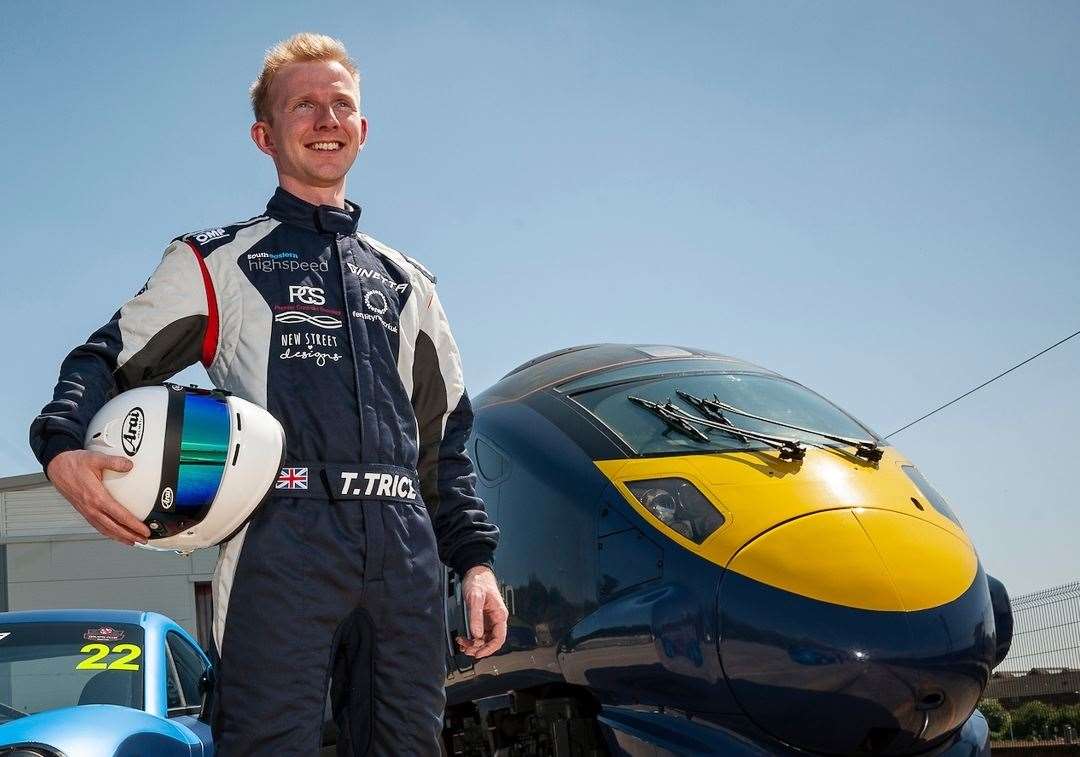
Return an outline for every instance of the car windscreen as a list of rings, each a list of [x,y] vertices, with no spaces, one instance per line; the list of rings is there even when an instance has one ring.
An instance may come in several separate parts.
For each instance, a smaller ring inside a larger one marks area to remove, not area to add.
[[[684,452],[697,452],[766,449],[762,443],[710,428],[707,441],[674,430],[662,420],[627,398],[632,396],[663,404],[669,400],[680,409],[691,415],[700,416],[700,411],[680,396],[679,391],[701,398],[716,399],[747,413],[838,436],[878,439],[870,430],[817,394],[794,382],[775,375],[732,372],[694,373],[619,381],[570,394],[572,398],[602,421],[638,455],[673,454]],[[820,446],[836,446],[833,442],[814,434],[728,412],[725,417],[731,424],[746,430],[793,439]]]
[[[113,704],[143,709],[144,632],[140,625],[81,622],[24,622],[0,625],[0,722],[49,710],[83,704]]]

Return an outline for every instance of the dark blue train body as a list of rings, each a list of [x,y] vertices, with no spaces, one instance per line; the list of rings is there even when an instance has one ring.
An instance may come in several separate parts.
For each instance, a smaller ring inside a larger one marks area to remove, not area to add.
[[[448,678],[447,744],[452,754],[801,754],[978,755],[989,753],[988,728],[975,707],[993,667],[1008,650],[1011,618],[1006,593],[984,573],[966,534],[946,503],[896,450],[826,400],[777,374],[721,355],[668,346],[593,345],[547,354],[515,370],[475,400],[476,424],[469,451],[476,464],[479,490],[502,533],[496,567],[511,617],[507,643],[499,653],[481,661],[454,656]],[[704,436],[686,430],[677,414],[703,418],[701,396],[727,404],[718,426],[691,422]],[[450,640],[464,630],[459,595],[452,576],[447,616]],[[803,450],[785,458],[795,447],[739,435],[730,428],[796,442]]]

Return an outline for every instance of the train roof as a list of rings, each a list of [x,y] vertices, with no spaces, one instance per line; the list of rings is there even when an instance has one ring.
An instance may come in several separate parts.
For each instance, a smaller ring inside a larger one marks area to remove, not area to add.
[[[628,366],[655,363],[657,374],[667,369],[682,370],[695,367],[692,362],[715,363],[718,370],[745,371],[764,373],[773,373],[754,364],[722,354],[701,349],[674,345],[601,343],[569,347],[544,354],[519,365],[477,398],[479,404],[495,401],[515,400],[542,389],[578,380],[590,375]]]

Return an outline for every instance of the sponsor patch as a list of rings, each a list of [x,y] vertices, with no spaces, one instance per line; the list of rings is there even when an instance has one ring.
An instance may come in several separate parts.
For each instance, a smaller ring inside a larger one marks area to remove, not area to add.
[[[325,305],[325,291],[321,288],[305,285],[289,285],[289,302],[298,302],[308,305]]]
[[[122,448],[129,457],[133,457],[139,450],[144,433],[145,421],[144,414],[141,408],[137,407],[130,410],[124,418],[121,436]]]
[[[285,251],[286,252],[271,253],[263,252],[246,254],[249,270],[269,273],[276,271],[303,272],[320,272],[325,273],[329,272],[329,265],[327,260],[311,261],[300,260],[297,253]]]
[[[276,253],[262,252],[249,252],[247,255],[248,260],[264,259],[271,260],[298,260],[299,256],[296,252],[286,251]]]
[[[344,358],[340,353],[334,352],[325,352],[320,350],[308,349],[295,350],[291,347],[287,347],[278,357],[282,360],[289,360],[312,361],[319,367],[325,366],[329,362],[334,364]]]
[[[372,279],[380,282],[400,293],[404,293],[409,287],[409,283],[398,283],[390,277],[379,271],[374,269],[358,266],[351,261],[346,261],[346,264],[352,274],[360,278]]]
[[[227,234],[223,228],[214,228],[198,232],[193,235],[194,240],[199,243],[203,243],[224,237]]]
[[[389,304],[385,295],[381,292],[377,290],[368,290],[364,295],[364,302],[367,309],[377,315],[383,315],[389,308]]]
[[[274,319],[277,322],[287,324],[297,324],[304,323],[324,329],[334,329],[339,328],[343,325],[341,320],[332,316],[319,314],[311,314],[295,310],[289,310],[275,314]]]
[[[339,345],[337,336],[323,333],[307,332],[301,332],[299,333],[285,333],[280,335],[280,342],[282,347],[326,347],[337,348]]]
[[[83,638],[90,641],[104,641],[113,642],[122,640],[125,635],[125,631],[109,626],[100,626],[87,629],[83,634]]]
[[[399,328],[395,325],[386,321],[378,315],[357,311],[353,311],[352,315],[357,318],[373,322],[377,322],[391,333],[397,333]]]
[[[366,289],[363,294],[363,303],[366,312],[354,310],[351,316],[364,320],[378,323],[389,332],[394,334],[398,333],[398,325],[392,320],[397,316],[396,312],[391,313],[389,320],[383,316],[391,311],[390,302],[387,296],[383,291],[376,289]]]

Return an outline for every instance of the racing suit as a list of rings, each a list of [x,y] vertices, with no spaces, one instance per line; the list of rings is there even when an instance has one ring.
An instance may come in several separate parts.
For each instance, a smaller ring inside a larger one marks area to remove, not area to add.
[[[414,260],[357,231],[360,208],[316,207],[278,188],[261,217],[176,238],[145,287],[63,362],[53,400],[31,424],[31,445],[43,466],[62,451],[81,448],[90,417],[118,391],[159,382],[200,359],[215,385],[266,408],[285,427],[286,459],[272,495],[221,549],[214,579],[214,646],[219,659],[212,723],[218,755],[310,755],[318,750],[328,686],[339,736],[339,753],[438,754],[446,657],[440,558],[460,575],[473,566],[492,563],[498,533],[475,494],[473,467],[463,451],[473,421],[456,348],[429,271]]]

